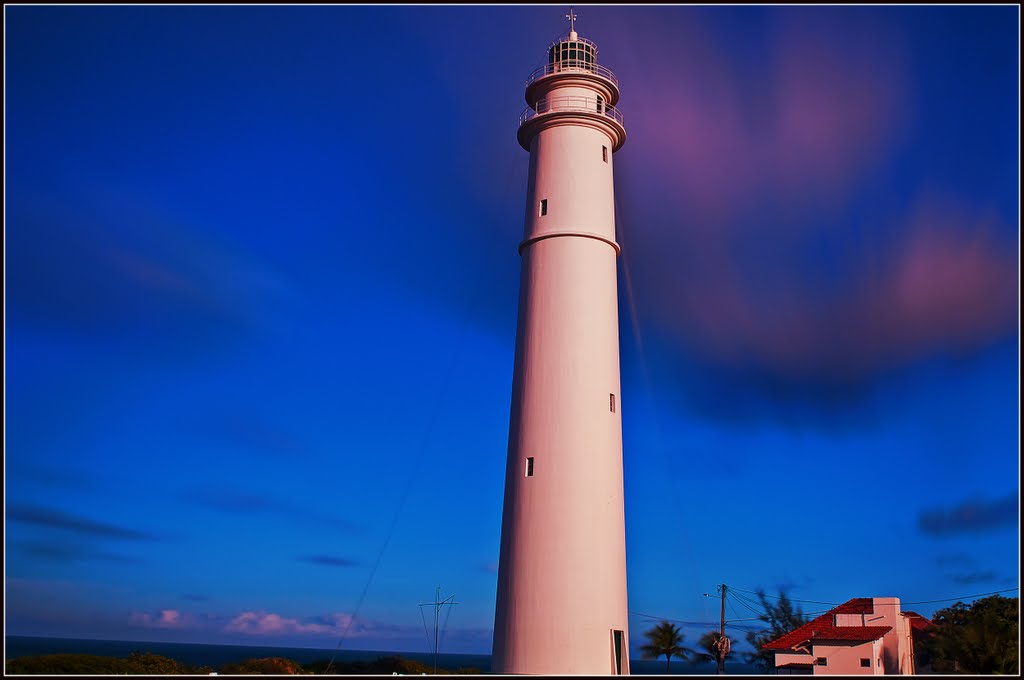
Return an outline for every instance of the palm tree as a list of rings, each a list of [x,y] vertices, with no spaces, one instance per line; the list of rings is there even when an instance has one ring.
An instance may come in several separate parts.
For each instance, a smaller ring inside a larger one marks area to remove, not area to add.
[[[642,658],[657,659],[662,655],[666,655],[666,673],[668,673],[672,656],[676,656],[685,660],[692,651],[681,646],[684,636],[676,625],[665,620],[643,634],[650,642],[640,647]]]

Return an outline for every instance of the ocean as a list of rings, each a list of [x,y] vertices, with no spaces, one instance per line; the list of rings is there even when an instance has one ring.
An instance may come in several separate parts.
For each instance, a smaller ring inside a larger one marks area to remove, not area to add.
[[[227,663],[236,663],[247,659],[271,657],[282,657],[305,663],[334,657],[336,661],[371,661],[383,656],[399,656],[429,665],[433,665],[433,655],[425,652],[348,650],[336,651],[332,649],[182,643],[5,636],[5,660],[19,657],[65,653],[93,654],[103,656],[126,657],[133,651],[150,652],[171,658],[186,664],[216,668]],[[440,653],[437,666],[454,671],[459,668],[477,668],[486,673],[490,671],[490,655],[452,654]],[[714,675],[716,665],[708,663],[694,665],[683,661],[673,660],[670,671],[672,675]],[[663,675],[665,671],[665,660],[630,659],[632,675]],[[746,664],[726,662],[726,674],[755,674],[756,670]]]

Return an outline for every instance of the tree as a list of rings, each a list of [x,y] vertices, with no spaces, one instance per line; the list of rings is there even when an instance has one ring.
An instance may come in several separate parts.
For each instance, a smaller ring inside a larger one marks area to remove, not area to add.
[[[271,657],[267,658],[250,659],[237,663],[223,664],[220,669],[220,674],[231,675],[286,675],[301,674],[305,672],[302,666],[296,661],[280,657]]]
[[[698,641],[698,648],[703,651],[695,652],[691,662],[695,664],[700,663],[717,662],[719,651],[718,640],[721,635],[720,631],[710,631],[703,634]],[[727,659],[733,655],[732,648],[735,641],[726,636],[729,640],[729,645],[728,650],[724,656]]]
[[[1019,598],[1007,598],[997,595],[979,600],[968,606],[960,602],[936,612],[931,621],[932,625],[925,629],[925,637],[918,645],[916,652],[918,667],[930,665],[936,673],[995,674],[1019,674]]]
[[[138,675],[168,675],[191,674],[205,670],[187,665],[170,658],[150,652],[144,652],[135,651],[130,653],[127,661],[131,669],[130,673]]]
[[[774,654],[769,650],[761,650],[763,645],[805,624],[808,620],[798,606],[795,611],[785,592],[781,592],[776,603],[769,602],[763,590],[757,590],[756,594],[765,613],[757,617],[763,622],[768,624],[769,628],[761,631],[751,631],[746,634],[746,640],[755,650],[745,654],[747,662],[755,664],[763,673],[770,673],[774,667]]]
[[[46,655],[19,657],[5,661],[5,674],[46,675],[122,675],[133,674],[134,669],[127,659],[85,654],[54,654]]]
[[[693,651],[682,647],[684,636],[676,625],[665,620],[643,634],[650,642],[641,646],[640,650],[643,658],[656,659],[662,655],[666,655],[666,674],[669,670],[671,658],[675,656],[685,660]]]

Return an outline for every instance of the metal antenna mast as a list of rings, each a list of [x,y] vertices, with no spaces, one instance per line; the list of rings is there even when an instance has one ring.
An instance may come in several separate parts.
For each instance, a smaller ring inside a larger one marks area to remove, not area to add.
[[[440,599],[441,587],[439,584],[436,588],[435,601],[430,603],[421,603],[417,606],[422,607],[430,606],[434,607],[434,664],[433,673],[437,675],[437,665],[439,645],[439,616],[441,608],[445,605],[452,606],[460,604],[454,601],[455,595],[451,595],[443,600]]]

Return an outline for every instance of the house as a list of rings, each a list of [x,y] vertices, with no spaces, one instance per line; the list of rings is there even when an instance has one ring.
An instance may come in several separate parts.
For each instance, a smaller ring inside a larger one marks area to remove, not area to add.
[[[775,666],[779,674],[851,675],[914,674],[914,635],[928,625],[927,620],[913,612],[901,612],[899,598],[854,598],[816,618],[804,625],[764,645],[762,649],[775,651]]]

